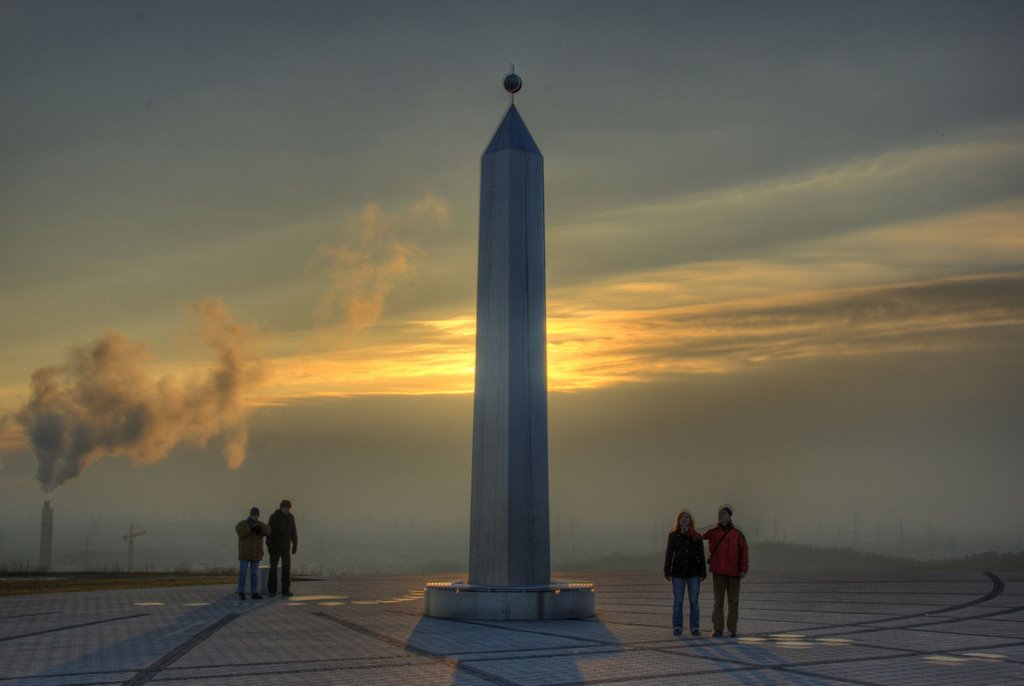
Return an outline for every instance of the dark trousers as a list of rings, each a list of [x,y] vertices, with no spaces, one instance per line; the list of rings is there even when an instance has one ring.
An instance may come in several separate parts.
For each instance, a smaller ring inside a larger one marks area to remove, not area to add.
[[[737,628],[740,585],[740,578],[736,576],[729,576],[714,574],[713,579],[714,600],[712,616],[713,629],[717,632],[722,632],[724,623],[730,632],[735,632]],[[726,596],[728,596],[728,617],[723,618]]]
[[[270,566],[268,578],[268,592],[271,594],[277,594],[277,568],[279,560],[281,565],[281,593],[286,595],[290,590],[290,581],[291,553],[289,547],[282,550],[271,549],[269,552]]]

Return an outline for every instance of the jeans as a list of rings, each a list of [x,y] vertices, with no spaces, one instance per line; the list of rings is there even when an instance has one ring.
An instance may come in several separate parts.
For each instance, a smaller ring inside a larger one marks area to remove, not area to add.
[[[714,589],[714,603],[712,617],[713,627],[716,632],[722,632],[723,622],[731,633],[737,631],[739,596],[741,583],[740,577],[715,574],[713,579]],[[728,598],[728,618],[723,618],[726,595]]]
[[[255,594],[259,594],[259,585],[258,572],[260,560],[239,560],[240,564],[238,582],[238,593],[245,594],[245,583],[246,569],[249,568],[251,593]]]
[[[684,590],[689,596],[689,623],[691,631],[699,631],[699,594],[701,581],[699,576],[683,578],[673,576],[671,580],[673,589],[673,598],[672,621],[673,628],[682,628],[682,609]]]
[[[269,552],[270,567],[268,581],[268,592],[272,595],[276,594],[277,590],[277,568],[279,560],[281,565],[281,590],[282,594],[287,594],[290,590],[290,578],[291,556],[290,548],[286,548],[282,551],[278,551],[272,548]]]

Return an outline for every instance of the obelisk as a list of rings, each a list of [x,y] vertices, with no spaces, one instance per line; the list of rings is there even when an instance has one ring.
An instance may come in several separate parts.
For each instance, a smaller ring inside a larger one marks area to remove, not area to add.
[[[429,583],[425,595],[425,612],[429,617],[499,619],[579,618],[593,616],[594,596],[592,583],[552,581],[550,567],[547,414],[544,177],[542,154],[512,101],[483,154],[481,164],[475,387],[473,427],[469,581]],[[519,76],[510,72],[503,81],[511,97],[523,86]]]
[[[481,171],[475,385],[472,463],[471,526],[469,573],[470,584],[533,586],[550,583],[547,423],[545,258],[543,157],[513,102],[509,107],[482,156]]]

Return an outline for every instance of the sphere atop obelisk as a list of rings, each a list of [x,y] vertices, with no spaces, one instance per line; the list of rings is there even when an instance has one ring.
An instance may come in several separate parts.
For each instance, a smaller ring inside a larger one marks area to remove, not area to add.
[[[522,78],[514,72],[511,71],[503,77],[503,83],[504,89],[510,94],[515,94],[521,90],[523,83]]]

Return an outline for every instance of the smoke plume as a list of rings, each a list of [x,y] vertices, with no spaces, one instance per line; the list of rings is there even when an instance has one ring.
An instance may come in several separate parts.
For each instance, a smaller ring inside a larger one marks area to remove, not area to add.
[[[125,456],[138,463],[151,464],[162,460],[180,443],[191,442],[201,446],[217,436],[223,440],[223,450],[228,466],[236,470],[245,460],[248,434],[242,392],[258,383],[263,375],[262,363],[247,351],[248,329],[233,321],[222,302],[208,298],[196,307],[202,319],[201,338],[216,352],[217,360],[206,371],[190,376],[153,376],[146,371],[150,359],[145,342],[136,342],[115,331],[101,336],[91,345],[71,349],[65,365],[40,368],[31,377],[31,397],[15,416],[35,451],[38,479],[44,491],[50,492],[79,474],[92,463],[106,455]]]
[[[342,319],[352,326],[361,328],[373,325],[381,317],[386,299],[401,279],[413,271],[415,259],[422,251],[418,243],[434,229],[446,229],[450,223],[450,210],[444,202],[430,193],[398,212],[387,212],[379,204],[369,203],[357,214],[350,218],[348,228],[349,237],[338,244],[320,246],[315,264],[325,267],[330,279],[330,287],[321,298],[318,315],[321,321],[326,322]]]

